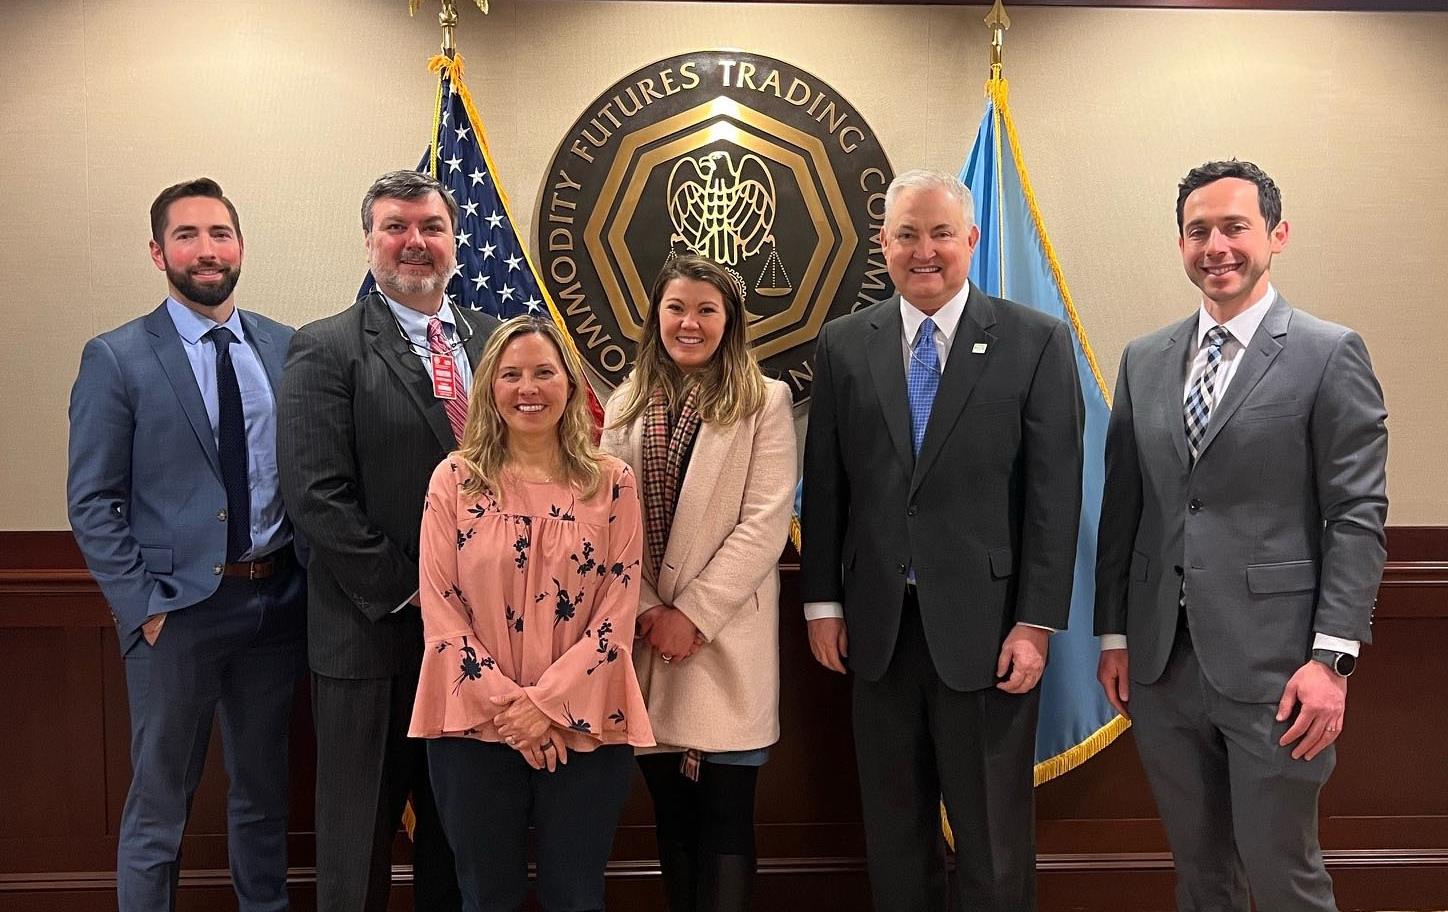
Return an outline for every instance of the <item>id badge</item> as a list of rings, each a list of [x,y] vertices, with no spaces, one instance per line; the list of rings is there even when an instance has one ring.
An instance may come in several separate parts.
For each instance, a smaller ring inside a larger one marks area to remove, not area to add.
[[[458,379],[455,361],[450,353],[431,353],[433,389],[435,398],[448,400],[457,398],[458,390]]]

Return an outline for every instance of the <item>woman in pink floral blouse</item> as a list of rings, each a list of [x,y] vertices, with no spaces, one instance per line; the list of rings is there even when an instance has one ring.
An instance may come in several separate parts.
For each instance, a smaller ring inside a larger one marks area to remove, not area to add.
[[[635,476],[624,463],[595,451],[581,366],[551,321],[520,316],[494,330],[477,369],[461,447],[439,465],[430,482],[422,523],[419,588],[427,644],[409,735],[425,739],[437,807],[454,854],[466,911],[519,910],[527,892],[527,827],[537,826],[539,899],[547,909],[603,909],[603,871],[629,784],[632,748],[654,743],[630,653],[637,609],[642,535]]]

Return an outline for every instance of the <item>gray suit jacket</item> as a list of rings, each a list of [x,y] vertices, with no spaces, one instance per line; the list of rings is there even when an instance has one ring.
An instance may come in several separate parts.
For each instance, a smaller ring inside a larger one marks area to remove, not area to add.
[[[154,311],[87,342],[71,396],[67,497],[70,522],[82,554],[113,612],[123,654],[139,640],[141,627],[150,616],[189,607],[211,596],[218,587],[227,544],[226,496],[214,434],[203,399],[180,338],[163,302]],[[239,311],[244,330],[275,392],[292,329],[255,313]]]
[[[422,506],[431,472],[456,445],[446,413],[417,354],[409,347],[384,299],[376,293],[363,297],[345,311],[302,327],[293,335],[278,403],[278,452],[282,493],[295,526],[313,543],[309,574],[308,646],[311,669],[338,678],[384,678],[418,666],[423,646],[420,611],[412,605],[393,613],[418,588],[418,546]],[[457,312],[473,331],[465,346],[470,362],[477,366],[485,342],[498,321],[484,313]]]
[[[1003,299],[989,297],[972,286],[939,386],[918,461],[913,453],[898,297],[827,323],[818,338],[804,468],[802,582],[804,601],[842,601],[849,635],[849,666],[868,681],[884,675],[895,647],[908,570],[914,566],[922,622],[938,676],[954,690],[977,690],[992,686],[1001,642],[1017,621],[1064,630],[1068,620],[1080,514],[1083,412],[1071,336],[1064,322]]]
[[[1107,436],[1105,488],[1098,542],[1096,634],[1126,633],[1133,681],[1151,684],[1161,676],[1171,651],[1178,619],[1179,588],[1185,574],[1192,643],[1205,676],[1220,693],[1242,702],[1276,702],[1291,675],[1307,660],[1314,632],[1366,642],[1385,557],[1387,413],[1363,340],[1355,332],[1294,309],[1279,295],[1251,341],[1223,399],[1214,410],[1194,468],[1189,463],[1181,402],[1198,315],[1134,341],[1124,351]]]

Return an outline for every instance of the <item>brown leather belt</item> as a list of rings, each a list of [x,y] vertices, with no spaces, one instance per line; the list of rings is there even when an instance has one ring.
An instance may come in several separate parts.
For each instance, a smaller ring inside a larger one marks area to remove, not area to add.
[[[251,580],[264,580],[276,574],[280,568],[278,559],[271,557],[260,560],[231,563],[226,564],[223,572],[224,577],[241,578]]]

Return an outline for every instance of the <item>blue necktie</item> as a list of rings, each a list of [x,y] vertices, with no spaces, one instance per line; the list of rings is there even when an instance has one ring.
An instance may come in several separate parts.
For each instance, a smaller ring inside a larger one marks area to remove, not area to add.
[[[218,326],[205,334],[215,345],[218,403],[219,407],[218,452],[227,499],[227,516],[228,528],[226,562],[237,562],[252,546],[250,531],[250,504],[247,437],[241,395],[229,348],[237,340],[229,329]]]
[[[907,373],[907,389],[911,415],[914,454],[919,455],[933,404],[940,382],[940,363],[934,339],[935,324],[932,319],[926,318],[921,325],[914,345],[911,351]]]

